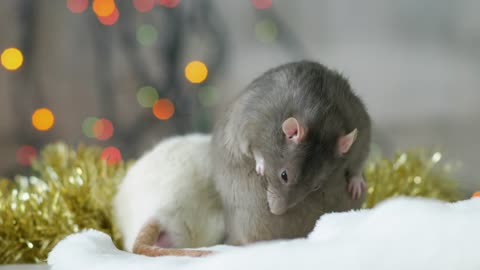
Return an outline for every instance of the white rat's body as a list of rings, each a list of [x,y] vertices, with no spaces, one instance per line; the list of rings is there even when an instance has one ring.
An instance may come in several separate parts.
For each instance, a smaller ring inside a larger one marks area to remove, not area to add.
[[[124,248],[131,252],[136,239],[143,226],[152,219],[158,223],[162,229],[166,233],[174,248],[189,248],[211,246],[222,242],[225,230],[222,206],[211,177],[211,161],[209,151],[210,135],[196,134],[172,137],[162,141],[151,150],[143,155],[128,171],[119,188],[113,204],[115,218],[124,239]]]

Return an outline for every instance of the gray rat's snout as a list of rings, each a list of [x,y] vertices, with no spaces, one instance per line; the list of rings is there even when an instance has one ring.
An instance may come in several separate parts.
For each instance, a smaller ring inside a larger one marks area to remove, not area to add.
[[[298,202],[302,200],[305,196],[299,196],[299,192],[303,194],[289,179],[286,183],[269,183],[267,190],[267,199],[269,208],[271,213],[275,215],[281,215],[285,213],[289,209],[295,206]],[[282,174],[279,175],[282,177]]]
[[[271,213],[275,215],[280,215],[284,214],[287,210],[288,208],[285,199],[273,193],[269,192],[267,195],[267,199],[269,207]]]
[[[277,173],[278,180],[269,183],[268,187],[267,196],[268,205],[271,213],[275,215],[281,215],[285,213],[288,209],[296,205],[298,201],[297,201],[293,193],[297,193],[296,189],[296,184],[298,180],[297,177],[296,171],[287,165],[278,170]]]
[[[284,214],[287,210],[288,209],[287,196],[285,188],[287,186],[284,186],[276,184],[269,184],[267,190],[267,200],[269,208],[271,213],[275,215],[280,215]]]

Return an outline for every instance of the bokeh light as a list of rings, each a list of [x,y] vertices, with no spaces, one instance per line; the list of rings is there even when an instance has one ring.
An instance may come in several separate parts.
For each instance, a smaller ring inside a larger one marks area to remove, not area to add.
[[[157,92],[156,89],[150,86],[144,86],[139,89],[137,93],[137,100],[139,104],[143,107],[148,108],[152,107],[159,97]]]
[[[110,15],[106,16],[97,16],[98,20],[104,25],[105,25],[109,26],[114,24],[118,21],[119,17],[119,12],[117,8],[115,8],[113,12]]]
[[[185,77],[192,83],[200,83],[204,81],[207,78],[208,74],[208,69],[206,65],[203,62],[199,61],[190,61],[185,68]]]
[[[28,145],[21,145],[23,146],[19,147],[16,153],[16,162],[23,166],[30,166],[32,162],[37,156],[37,151],[35,147]]]
[[[264,43],[270,43],[274,42],[277,38],[278,30],[275,22],[269,19],[266,19],[256,23],[255,28],[255,33],[258,40]]]
[[[21,51],[19,49],[15,48],[6,48],[2,53],[0,59],[1,57],[1,62],[2,66],[8,70],[16,70],[21,67],[21,66],[23,62],[23,55]]]
[[[99,17],[106,17],[112,14],[116,8],[116,6],[114,0],[93,0],[93,5],[92,3],[94,13]]]
[[[104,141],[109,139],[113,136],[114,132],[114,128],[112,123],[111,121],[107,119],[102,118],[98,120],[93,124],[93,128],[92,128],[94,136],[99,140],[100,140]]]
[[[198,98],[203,107],[212,107],[218,104],[219,100],[219,96],[215,87],[211,86],[204,86],[199,90],[198,94]]]
[[[149,46],[154,44],[157,40],[158,36],[157,30],[152,25],[148,24],[145,24],[140,26],[137,30],[137,39],[139,43],[145,46]]]
[[[47,131],[47,130],[51,129],[54,124],[55,118],[54,120],[54,115],[51,110],[50,110],[46,108],[40,108],[36,110],[35,110],[32,116],[32,123],[35,129],[36,129],[40,131]]]
[[[252,0],[252,3],[255,8],[260,9],[266,9],[270,8],[272,4],[272,0]]]
[[[122,156],[120,150],[117,148],[113,146],[110,146],[103,149],[101,155],[101,159],[106,161],[107,165],[112,165],[116,164],[122,160]]]
[[[98,118],[94,117],[87,117],[83,122],[82,126],[82,130],[83,134],[89,138],[95,138],[95,135],[93,129],[94,124],[98,121]]]
[[[73,13],[81,13],[85,11],[88,7],[88,0],[67,0],[67,8]]]
[[[168,99],[158,99],[154,104],[152,107],[152,111],[155,116],[156,117],[161,120],[166,120],[170,119],[173,115],[175,111],[175,108],[173,103]]]
[[[472,198],[478,198],[476,197],[480,198],[480,191],[476,191],[478,192],[473,193]]]
[[[143,12],[141,13],[147,12],[152,10],[155,4],[155,0],[133,0],[133,4],[135,8],[138,12]]]
[[[180,0],[157,0],[157,3],[163,6],[170,8],[175,8],[180,2]]]

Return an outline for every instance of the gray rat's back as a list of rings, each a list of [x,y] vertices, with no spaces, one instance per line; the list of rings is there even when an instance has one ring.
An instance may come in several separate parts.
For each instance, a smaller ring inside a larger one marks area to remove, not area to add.
[[[315,127],[323,132],[327,136],[342,130],[350,130],[354,128],[359,128],[359,135],[369,140],[370,136],[370,119],[363,103],[352,91],[347,80],[338,73],[318,63],[310,61],[299,61],[285,64],[269,70],[250,83],[245,90],[240,93],[229,106],[219,125],[222,129],[224,124],[229,124],[226,129],[230,138],[236,138],[233,148],[244,138],[253,143],[253,146],[265,147],[280,145],[279,141],[273,142],[274,136],[281,132],[280,125],[285,118],[293,114],[302,114],[311,121],[307,126]],[[274,137],[278,140],[282,138],[279,136]],[[243,151],[246,146],[242,145]]]
[[[364,199],[352,200],[346,191],[345,170],[351,167],[358,167],[362,165],[367,156],[370,137],[370,119],[360,99],[351,92],[348,82],[339,74],[315,62],[303,61],[287,64],[271,69],[253,81],[230,105],[216,125],[213,134],[212,144],[216,174],[215,181],[225,207],[227,231],[229,235],[229,243],[238,244],[270,239],[302,237],[310,232],[319,216],[326,212],[347,210],[360,207]],[[359,129],[358,138],[344,163],[333,171],[324,189],[311,193],[302,201],[283,215],[278,216],[270,213],[266,197],[266,181],[255,173],[255,162],[252,156],[251,149],[260,149],[267,158],[276,159],[282,145],[281,122],[291,115],[302,115],[306,125],[312,132],[328,138],[344,130]]]

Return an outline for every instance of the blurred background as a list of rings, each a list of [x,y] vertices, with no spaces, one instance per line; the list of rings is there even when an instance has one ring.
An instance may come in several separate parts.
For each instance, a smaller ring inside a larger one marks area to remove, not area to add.
[[[445,158],[460,166],[455,174],[466,191],[480,190],[480,177],[476,170],[479,165],[480,102],[480,2],[472,0],[458,1],[436,0],[373,1],[261,0],[226,1],[215,0],[4,0],[0,2],[0,176],[10,177],[26,171],[31,160],[46,143],[62,141],[74,146],[83,143],[104,146],[103,154],[110,162],[137,157],[163,137],[196,131],[209,133],[219,107],[254,78],[267,69],[285,62],[307,58],[319,61],[343,73],[366,103],[374,121],[374,144],[386,155],[392,155],[394,151],[418,147],[430,147],[441,150]]]

